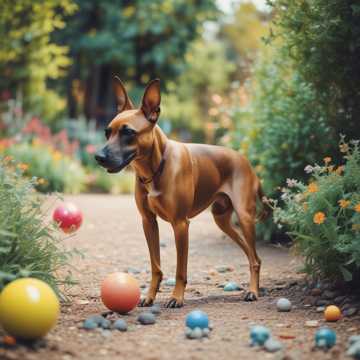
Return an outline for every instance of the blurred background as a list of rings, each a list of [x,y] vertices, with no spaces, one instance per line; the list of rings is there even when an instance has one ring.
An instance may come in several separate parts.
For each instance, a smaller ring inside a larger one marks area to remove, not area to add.
[[[337,157],[337,146],[340,133],[360,139],[359,113],[360,109],[360,6],[354,1],[326,0],[302,1],[280,0],[269,1],[211,0],[2,0],[0,4],[0,155],[18,161],[21,168],[29,177],[36,177],[38,191],[127,193],[133,191],[133,175],[128,172],[110,176],[94,164],[93,154],[104,141],[103,129],[115,114],[115,100],[112,91],[112,79],[115,74],[123,80],[132,99],[138,104],[147,81],[158,76],[162,81],[162,111],[159,124],[170,137],[184,141],[212,143],[235,148],[249,158],[263,182],[266,193],[274,198],[278,197],[278,189],[290,178],[304,179],[304,166],[322,161],[324,156]],[[261,237],[267,239],[280,236],[274,225],[268,224],[261,231]]]

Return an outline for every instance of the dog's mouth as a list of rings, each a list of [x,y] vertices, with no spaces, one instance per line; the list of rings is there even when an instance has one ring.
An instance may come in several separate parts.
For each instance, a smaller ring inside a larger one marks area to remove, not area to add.
[[[111,168],[107,168],[107,172],[113,174],[113,173],[117,173],[121,171],[124,168],[135,158],[136,154],[136,152],[135,152],[130,155],[118,166]]]

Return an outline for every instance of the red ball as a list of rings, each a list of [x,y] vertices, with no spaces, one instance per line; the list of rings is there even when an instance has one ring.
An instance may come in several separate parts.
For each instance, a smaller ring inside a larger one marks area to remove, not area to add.
[[[83,220],[81,211],[72,203],[66,203],[61,205],[56,208],[53,214],[53,220],[58,223],[60,228],[66,233],[71,233],[77,230],[81,225]]]
[[[122,314],[126,313],[130,311],[137,306],[140,299],[140,288],[138,283],[136,279],[127,273],[118,272],[108,275],[103,281],[101,287],[101,298],[105,306],[109,309],[113,311],[118,312]]]

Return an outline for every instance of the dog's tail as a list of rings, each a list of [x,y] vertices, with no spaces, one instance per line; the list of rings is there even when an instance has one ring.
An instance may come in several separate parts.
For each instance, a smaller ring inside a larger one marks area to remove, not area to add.
[[[257,216],[257,221],[261,222],[266,220],[271,214],[272,210],[268,203],[266,196],[265,196],[259,179],[257,179],[256,184],[256,194],[260,201],[262,207],[260,212]]]

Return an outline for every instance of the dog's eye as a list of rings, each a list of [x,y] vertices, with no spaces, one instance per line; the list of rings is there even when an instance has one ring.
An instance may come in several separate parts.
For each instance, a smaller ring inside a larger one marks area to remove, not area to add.
[[[136,135],[136,131],[126,126],[123,126],[120,131],[120,134],[126,136],[134,136]]]
[[[109,139],[112,132],[112,129],[111,128],[107,128],[104,130],[106,139]]]

